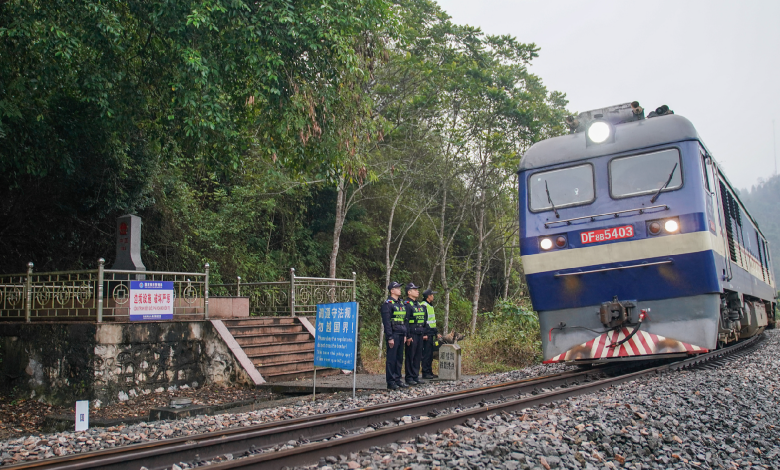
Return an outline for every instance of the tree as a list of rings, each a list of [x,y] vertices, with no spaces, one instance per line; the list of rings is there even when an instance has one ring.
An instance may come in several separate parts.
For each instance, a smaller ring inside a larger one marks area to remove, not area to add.
[[[475,258],[473,262],[471,331],[475,333],[477,315],[487,259],[484,255],[487,243],[495,228],[489,213],[495,199],[508,189],[507,184],[522,151],[539,139],[561,131],[564,100],[559,94],[549,94],[537,78],[528,72],[527,67],[539,50],[534,44],[523,44],[508,36],[489,36],[474,28],[464,27],[458,29],[450,49],[450,65],[444,95],[449,104],[450,116],[445,121],[449,137],[445,149],[446,154],[456,155],[470,166],[468,176],[473,193],[472,215],[475,244]],[[440,247],[445,244],[440,234]],[[443,277],[447,269],[442,269]]]
[[[0,56],[11,59],[0,62],[0,164],[5,200],[14,200],[13,211],[35,209],[44,224],[67,228],[54,236],[17,225],[1,241],[18,249],[8,255],[49,258],[54,266],[75,262],[68,256],[79,243],[86,251],[106,248],[89,247],[88,233],[94,231],[102,220],[149,206],[159,175],[175,167],[213,174],[207,180],[222,185],[243,174],[246,158],[262,158],[281,166],[294,177],[342,166],[351,155],[347,149],[370,121],[370,99],[360,92],[396,23],[388,0],[333,0],[324,8],[322,2],[274,0],[261,3],[236,0],[93,1],[75,2],[56,0],[41,2],[11,0],[0,3]],[[23,197],[17,194],[21,188],[38,186],[44,191]],[[79,227],[85,221],[92,229]]]

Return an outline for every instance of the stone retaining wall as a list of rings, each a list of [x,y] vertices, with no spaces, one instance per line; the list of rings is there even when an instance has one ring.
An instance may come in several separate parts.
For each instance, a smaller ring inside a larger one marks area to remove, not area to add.
[[[135,395],[173,386],[197,386],[203,384],[225,384],[252,383],[227,346],[209,321],[174,322],[102,323],[0,323],[0,392],[12,396],[21,396],[40,399],[53,404],[72,405],[77,400],[99,400],[103,403],[112,403]]]

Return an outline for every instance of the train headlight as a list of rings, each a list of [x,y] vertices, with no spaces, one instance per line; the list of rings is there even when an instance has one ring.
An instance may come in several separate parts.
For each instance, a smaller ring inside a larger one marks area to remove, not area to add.
[[[594,143],[603,143],[609,138],[612,131],[610,126],[606,122],[600,121],[594,121],[589,127],[587,131],[588,138]]]
[[[668,232],[670,233],[674,233],[678,231],[679,229],[679,224],[676,220],[670,219],[665,221],[664,225],[664,229]]]
[[[566,237],[561,235],[556,238],[556,245],[558,248],[562,248],[566,246],[567,242]]]
[[[551,249],[553,245],[553,241],[549,238],[545,238],[540,241],[540,246],[543,250],[547,250]]]

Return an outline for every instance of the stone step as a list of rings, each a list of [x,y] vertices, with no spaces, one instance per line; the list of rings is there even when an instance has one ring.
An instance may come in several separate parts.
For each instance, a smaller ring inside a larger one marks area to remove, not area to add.
[[[277,375],[308,371],[313,371],[313,362],[311,361],[302,362],[294,361],[280,362],[280,363],[258,366],[257,369],[264,377]]]
[[[314,352],[314,341],[296,341],[298,342],[277,343],[265,344],[250,346],[241,346],[247,356],[252,357],[262,355],[282,354],[289,353],[294,353],[310,351]]]
[[[256,335],[282,333],[309,333],[301,324],[294,324],[288,325],[284,324],[282,325],[251,325],[229,326],[228,329],[234,337],[237,336]]]
[[[310,341],[313,343],[313,340],[308,332],[299,332],[297,333],[281,333],[265,334],[243,335],[233,335],[238,344],[244,348],[248,346],[252,346],[268,344],[297,342]]]
[[[296,318],[290,317],[250,317],[250,318],[226,320],[223,320],[224,324],[229,327],[236,326],[247,326],[270,325],[288,325],[301,324]]]
[[[280,382],[291,381],[303,378],[311,378],[313,375],[314,367],[310,364],[309,369],[292,372],[263,375],[267,382]],[[317,376],[320,377],[335,375],[342,373],[337,369],[317,368]]]
[[[251,361],[257,366],[266,366],[274,364],[290,362],[305,362],[312,363],[314,358],[314,353],[312,349],[307,351],[293,352],[287,352],[280,354],[265,354],[248,356]]]

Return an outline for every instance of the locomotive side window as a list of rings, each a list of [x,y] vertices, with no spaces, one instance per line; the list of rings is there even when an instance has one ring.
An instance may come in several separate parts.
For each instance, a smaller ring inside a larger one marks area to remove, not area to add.
[[[767,282],[766,275],[766,268],[765,257],[762,248],[762,240],[758,232],[759,231],[755,231],[756,237],[758,256],[761,265],[762,271],[763,280]]]
[[[590,203],[595,199],[593,166],[588,164],[531,174],[529,178],[529,204],[531,212],[537,212],[556,209]]]
[[[711,193],[714,191],[714,187],[711,173],[709,169],[710,163],[706,155],[702,151],[702,161],[703,165],[705,186],[707,190]]]
[[[682,185],[682,171],[679,151],[675,149],[667,149],[656,152],[616,158],[609,162],[610,182],[610,191],[613,198],[631,197],[640,195],[653,194],[666,185],[663,191],[668,191],[679,189]]]
[[[734,232],[735,230],[735,225],[734,221],[736,218],[734,211],[735,202],[731,194],[722,180],[719,181],[722,201],[725,224],[730,257],[733,262],[738,262]]]

